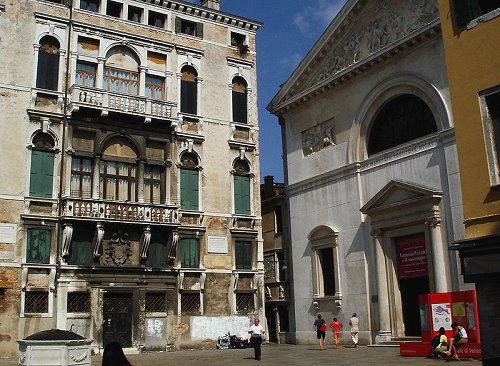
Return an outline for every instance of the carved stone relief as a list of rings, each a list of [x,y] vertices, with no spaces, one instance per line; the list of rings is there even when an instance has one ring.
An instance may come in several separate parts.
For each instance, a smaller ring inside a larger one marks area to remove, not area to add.
[[[429,23],[438,17],[438,8],[435,0],[386,1],[369,2],[363,9],[356,22],[351,22],[352,26],[346,28],[343,34],[336,34],[336,47],[324,61],[317,76],[309,83],[304,83],[305,89],[328,78],[402,38],[417,29]]]
[[[121,267],[131,264],[132,249],[128,234],[122,231],[114,232],[110,239],[104,246],[104,250],[103,254],[100,259],[101,265],[113,265]]]
[[[304,156],[308,156],[325,148],[329,146],[335,145],[335,128],[333,119],[332,119],[310,128],[302,132],[302,148]]]

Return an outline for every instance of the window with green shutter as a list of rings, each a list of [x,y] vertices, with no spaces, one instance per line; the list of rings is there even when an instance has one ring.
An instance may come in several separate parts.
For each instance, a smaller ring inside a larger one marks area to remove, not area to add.
[[[199,23],[180,18],[181,17],[176,17],[175,24],[175,32],[178,34],[185,34],[193,36],[200,38],[203,38],[203,23]]]
[[[67,259],[67,263],[73,265],[84,265],[89,266],[93,264],[93,231],[89,230],[87,231],[76,231],[73,233],[72,240],[70,248],[69,256]]]
[[[26,259],[26,263],[31,263],[48,264],[50,261],[51,233],[51,231],[46,229],[37,229],[28,229],[27,234]]]
[[[162,243],[151,242],[148,249],[148,256],[145,264],[147,267],[158,268],[162,268],[166,267],[167,261],[167,252],[166,245]]]
[[[243,78],[239,77],[234,77],[232,84],[232,97],[233,119],[234,122],[247,123],[248,121],[247,114],[247,83]]]
[[[197,170],[187,169],[181,168],[180,172],[181,176],[181,208],[188,210],[198,210],[199,206],[198,204],[199,182],[199,174]]]
[[[197,78],[198,74],[194,68],[190,66],[184,66],[181,71],[181,94],[181,112],[196,115],[197,113]]]
[[[249,215],[251,213],[250,208],[250,177],[244,176],[234,175],[234,196],[235,210],[235,214]]]
[[[33,150],[31,157],[30,182],[30,196],[44,198],[52,198],[53,175],[54,153],[45,151],[41,151]]]
[[[192,238],[184,238],[180,240],[180,244],[181,268],[199,268],[199,240]]]
[[[235,265],[236,269],[252,269],[252,261],[253,257],[252,242],[246,241],[235,241]]]

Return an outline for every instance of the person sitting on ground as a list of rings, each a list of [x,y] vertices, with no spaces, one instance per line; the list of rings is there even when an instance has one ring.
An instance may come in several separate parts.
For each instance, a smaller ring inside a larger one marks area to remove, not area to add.
[[[457,324],[457,322],[452,322],[453,335],[449,343],[448,351],[443,353],[449,356],[448,360],[455,360],[459,361],[460,360],[457,353],[457,348],[464,344],[468,342],[468,336],[465,329]]]
[[[104,349],[102,361],[102,366],[132,366],[126,357],[121,346],[118,342],[111,342],[106,345]]]
[[[443,326],[439,330],[437,337],[438,336],[439,336],[437,345],[432,347],[431,353],[434,357],[441,358],[443,358],[448,348],[448,340],[445,334],[445,330]]]

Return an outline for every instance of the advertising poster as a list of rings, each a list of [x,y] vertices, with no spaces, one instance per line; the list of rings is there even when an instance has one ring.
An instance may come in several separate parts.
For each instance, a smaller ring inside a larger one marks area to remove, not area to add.
[[[432,304],[432,313],[433,331],[438,331],[440,327],[444,327],[445,330],[451,330],[451,303],[439,303],[437,304]]]
[[[404,237],[400,237],[396,239],[397,254],[398,276],[399,279],[403,279],[425,277],[428,275],[427,255],[426,250],[424,234],[418,234]]]

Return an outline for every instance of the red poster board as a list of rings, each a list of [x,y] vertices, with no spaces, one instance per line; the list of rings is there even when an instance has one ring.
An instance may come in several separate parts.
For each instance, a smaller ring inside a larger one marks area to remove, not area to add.
[[[428,276],[427,253],[425,242],[425,237],[423,233],[418,233],[420,234],[396,238],[397,261],[398,275],[398,279],[403,279],[424,277]]]

